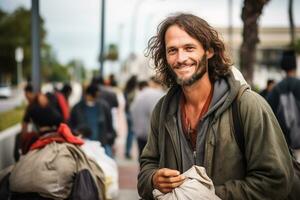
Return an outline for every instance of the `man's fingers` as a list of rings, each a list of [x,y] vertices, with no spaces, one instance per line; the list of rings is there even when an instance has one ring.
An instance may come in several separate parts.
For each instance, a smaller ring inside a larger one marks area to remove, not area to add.
[[[179,182],[165,183],[160,183],[160,187],[164,189],[169,188],[173,189],[179,186],[183,183],[183,181],[179,181]]]
[[[183,182],[185,178],[182,174],[181,176],[179,171],[165,168],[161,169],[160,169],[157,171],[156,172],[152,178],[153,186],[155,188],[160,190],[161,192],[166,193],[170,192],[175,188],[181,185]]]
[[[166,177],[175,176],[181,175],[180,174],[180,172],[179,171],[165,168],[159,170],[159,174]]]
[[[175,182],[173,183],[180,182],[181,182],[186,178],[182,175],[178,175],[180,176],[171,177],[159,176],[157,181],[161,183],[171,183]]]
[[[169,177],[168,180],[169,178],[169,182],[173,183],[182,182],[184,181],[185,177],[182,175],[181,175],[174,177]]]

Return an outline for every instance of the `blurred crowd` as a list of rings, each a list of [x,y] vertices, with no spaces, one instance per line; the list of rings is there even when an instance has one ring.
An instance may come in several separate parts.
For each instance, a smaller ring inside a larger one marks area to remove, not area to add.
[[[138,80],[137,76],[130,77],[121,91],[113,74],[106,81],[101,77],[94,77],[88,85],[82,87],[82,98],[72,107],[68,101],[72,93],[72,85],[68,83],[63,84],[61,88],[54,86],[52,91],[35,93],[32,86],[29,82],[24,88],[24,94],[28,103],[23,117],[21,133],[17,136],[14,155],[18,163],[0,172],[0,179],[9,181],[6,192],[13,195],[13,199],[67,199],[87,199],[79,196],[93,190],[95,194],[94,199],[113,199],[117,198],[119,191],[118,181],[119,177],[118,169],[115,159],[116,150],[115,143],[117,137],[118,127],[117,113],[122,109],[120,105],[120,98],[125,100],[125,108],[127,133],[124,158],[132,160],[132,144],[137,141],[140,155],[147,141],[147,131],[152,110],[157,102],[164,94],[164,89],[158,80],[154,76],[147,80]],[[90,185],[82,190],[83,185]],[[81,190],[74,191],[78,186]],[[1,198],[4,192],[0,192]]]

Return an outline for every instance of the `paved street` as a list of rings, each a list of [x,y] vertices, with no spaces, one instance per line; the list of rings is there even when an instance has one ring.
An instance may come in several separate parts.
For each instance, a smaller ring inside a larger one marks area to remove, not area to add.
[[[12,109],[19,105],[23,102],[25,98],[24,97],[23,92],[21,88],[19,89],[15,88],[13,89],[12,90],[12,96],[8,98],[0,98],[0,112],[4,112]]]

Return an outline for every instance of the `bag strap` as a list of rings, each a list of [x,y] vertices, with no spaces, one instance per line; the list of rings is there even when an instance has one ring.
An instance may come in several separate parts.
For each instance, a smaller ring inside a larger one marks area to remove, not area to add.
[[[248,89],[248,87],[247,85],[243,85],[239,90],[238,94],[234,100],[232,104],[232,118],[234,129],[234,136],[236,140],[238,146],[243,155],[245,155],[245,140],[244,136],[243,125],[240,118],[240,115],[238,102],[240,99],[240,98],[244,92],[244,91]]]

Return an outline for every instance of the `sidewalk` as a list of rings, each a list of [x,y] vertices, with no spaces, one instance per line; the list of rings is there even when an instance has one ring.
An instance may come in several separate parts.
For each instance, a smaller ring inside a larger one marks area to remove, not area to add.
[[[117,161],[119,168],[119,183],[120,191],[118,200],[138,200],[139,198],[137,190],[137,182],[138,166],[136,161],[117,160]]]
[[[118,167],[119,171],[119,185],[120,191],[118,200],[138,200],[139,198],[137,190],[137,177],[139,169],[138,156],[138,150],[136,141],[133,142],[132,153],[132,158],[131,160],[125,159],[124,155],[127,132],[126,121],[124,112],[120,111],[117,115],[118,115],[118,120],[117,124],[118,124],[117,128],[118,136],[114,145],[115,149],[116,156],[115,157]]]
[[[117,140],[116,159],[119,171],[119,185],[120,191],[118,200],[138,200],[139,198],[137,190],[137,177],[139,169],[139,167],[137,159],[137,147],[136,142],[134,143],[132,151],[133,153],[133,158],[130,160],[125,159],[124,156],[124,147],[126,140],[125,134],[124,136],[119,136],[122,137]]]

